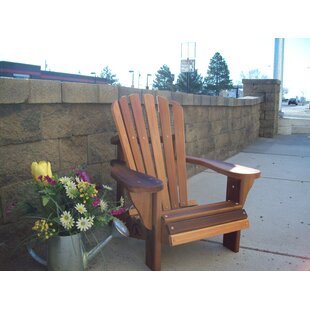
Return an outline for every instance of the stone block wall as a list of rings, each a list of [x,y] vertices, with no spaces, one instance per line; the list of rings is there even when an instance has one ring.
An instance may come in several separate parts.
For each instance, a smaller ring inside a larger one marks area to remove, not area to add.
[[[279,108],[280,98],[280,89],[281,83],[279,80],[267,79],[244,79],[243,82],[244,87],[243,91],[245,96],[262,96],[263,98],[261,106],[260,115],[260,125],[259,136],[264,137],[271,138],[278,133]]]
[[[98,84],[63,83],[57,81],[35,80],[24,80],[5,78],[0,78],[0,223],[6,222],[7,212],[19,199],[31,193],[31,177],[30,166],[33,161],[46,160],[51,161],[53,172],[61,175],[81,164],[85,164],[89,173],[93,176],[94,181],[100,182],[114,186],[114,182],[110,176],[109,162],[116,157],[115,147],[110,144],[110,139],[115,133],[115,127],[110,110],[112,102],[121,96],[132,93],[140,93],[141,95],[145,92],[162,95],[180,102],[184,107],[185,115],[186,147],[188,155],[203,156],[213,159],[224,159],[238,152],[245,146],[255,141],[258,136],[260,128],[260,98],[248,97],[236,99],[160,91],[145,91],[137,89]],[[189,170],[189,175],[193,175],[200,170],[193,165]]]

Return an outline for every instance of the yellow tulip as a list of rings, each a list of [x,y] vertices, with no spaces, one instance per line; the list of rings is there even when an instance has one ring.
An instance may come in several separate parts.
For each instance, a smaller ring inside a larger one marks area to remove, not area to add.
[[[41,181],[37,178],[40,176],[48,176],[52,179],[51,163],[46,161],[40,161],[38,162],[33,162],[31,166],[31,172],[34,179],[38,182]]]

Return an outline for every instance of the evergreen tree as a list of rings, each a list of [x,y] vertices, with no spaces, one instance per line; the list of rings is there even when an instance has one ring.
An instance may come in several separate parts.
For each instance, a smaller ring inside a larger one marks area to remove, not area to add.
[[[180,73],[178,77],[177,84],[177,90],[184,92],[192,93],[196,94],[202,91],[203,83],[203,77],[195,70],[194,72],[184,73]]]
[[[102,78],[105,78],[107,80],[107,84],[114,85],[116,85],[118,81],[118,79],[117,79],[115,74],[112,73],[111,69],[107,66],[105,67],[104,67],[100,74],[101,79]]]
[[[207,77],[205,77],[204,82],[204,88],[207,92],[211,92],[216,94],[217,96],[219,95],[221,90],[231,89],[233,86],[232,82],[230,79],[230,73],[227,65],[226,62],[222,56],[217,52],[211,59],[209,65],[207,73]]]
[[[163,65],[157,72],[155,75],[155,78],[153,82],[153,89],[164,90],[174,91],[175,89],[175,85],[173,84],[174,78],[174,74],[172,74],[168,66],[167,65]]]

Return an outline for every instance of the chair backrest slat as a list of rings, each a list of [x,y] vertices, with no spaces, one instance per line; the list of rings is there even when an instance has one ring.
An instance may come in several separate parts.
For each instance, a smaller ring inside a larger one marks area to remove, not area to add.
[[[127,132],[129,142],[131,147],[133,158],[134,158],[137,169],[140,172],[145,173],[145,170],[143,162],[142,156],[139,145],[138,144],[138,140],[136,132],[134,126],[134,124],[130,109],[128,103],[128,99],[124,96],[120,98],[120,107]]]
[[[166,165],[166,169],[168,178],[168,183],[170,198],[171,208],[175,209],[179,207],[179,202],[177,188],[176,166],[175,162],[175,158],[172,139],[171,122],[170,116],[169,103],[167,99],[163,97],[158,96],[157,99],[158,100],[160,119],[162,132],[164,151]]]
[[[142,155],[144,162],[146,173],[152,176],[156,176],[152,157],[150,149],[149,140],[145,124],[144,119],[143,113],[139,96],[138,94],[134,94],[129,96],[131,104],[137,132],[139,140]]]
[[[172,106],[174,122],[175,134],[175,148],[176,160],[178,180],[179,190],[179,200],[181,206],[188,206],[187,183],[186,157],[185,148],[184,119],[183,110],[180,104],[176,101],[172,101]]]
[[[144,94],[144,101],[149,128],[153,128],[150,131],[150,135],[154,158],[155,160],[155,165],[158,178],[163,181],[164,187],[161,193],[160,192],[162,203],[162,207],[165,211],[171,209],[170,200],[168,190],[164,159],[162,151],[162,147],[160,139],[160,135],[158,125],[158,120],[155,105],[155,101],[153,95],[149,94]]]
[[[124,156],[127,163],[130,169],[137,170],[136,167],[130,144],[128,138],[121,111],[119,105],[118,101],[115,101],[112,106],[112,113],[114,120],[116,128],[119,134],[119,137],[123,151]]]
[[[150,94],[144,94],[144,98],[145,115],[142,107],[139,94],[133,94],[131,95],[121,97],[119,101],[115,101],[112,106],[112,113],[119,136],[125,160],[131,169],[154,176],[162,180],[164,186],[163,190],[159,193],[159,199],[163,210],[176,209],[180,207],[189,205],[187,190],[187,175],[186,171],[184,121],[183,109],[179,103],[172,101],[171,105],[165,97],[157,96],[157,102],[155,102],[154,96]],[[151,226],[150,216],[150,211],[145,202],[146,198],[135,194],[130,194],[134,203],[148,228]]]

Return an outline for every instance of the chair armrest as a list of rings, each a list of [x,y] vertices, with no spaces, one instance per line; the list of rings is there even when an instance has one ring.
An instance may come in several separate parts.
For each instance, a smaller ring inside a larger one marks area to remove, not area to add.
[[[160,191],[163,189],[163,185],[162,181],[156,178],[143,173],[138,172],[128,168],[123,161],[113,160],[111,162],[112,169],[111,167],[111,175],[114,179],[122,184],[129,192],[140,193],[144,192],[149,193],[155,193]]]
[[[261,173],[259,170],[243,166],[216,160],[209,160],[207,159],[190,156],[186,156],[186,162],[189,163],[203,166],[207,168],[209,168],[219,173],[235,179],[243,179],[249,177],[255,179],[260,177]]]

